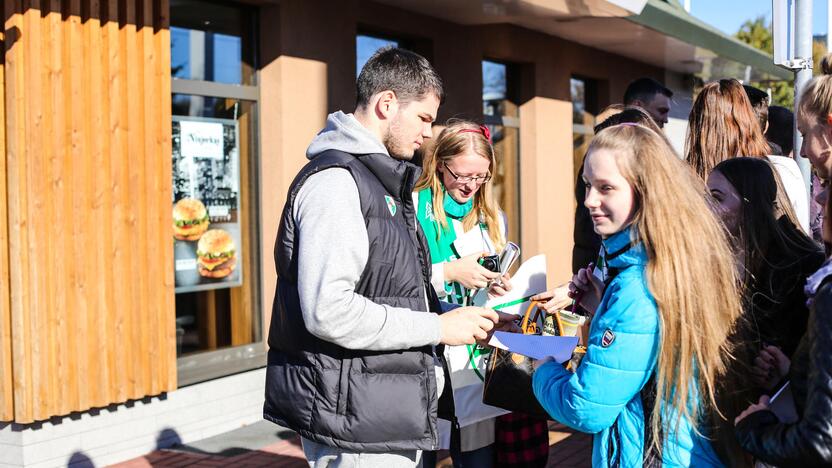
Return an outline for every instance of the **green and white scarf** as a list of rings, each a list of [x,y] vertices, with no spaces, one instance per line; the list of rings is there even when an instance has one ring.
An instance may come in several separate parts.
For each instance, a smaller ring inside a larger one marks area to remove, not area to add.
[[[431,255],[431,263],[436,264],[455,260],[461,257],[455,251],[453,244],[457,237],[454,221],[460,222],[471,211],[473,204],[472,199],[465,203],[460,203],[454,200],[448,193],[444,191],[443,205],[446,215],[446,228],[442,227],[433,209],[433,196],[432,189],[428,187],[418,192],[417,218],[422,228],[428,243]],[[451,283],[445,282],[446,301],[453,303],[463,305],[468,295],[468,290],[457,283]]]

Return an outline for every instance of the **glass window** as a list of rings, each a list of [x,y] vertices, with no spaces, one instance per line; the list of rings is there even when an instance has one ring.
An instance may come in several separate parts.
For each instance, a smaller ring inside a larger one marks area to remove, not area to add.
[[[189,0],[171,0],[171,76],[177,79],[172,84],[172,149],[174,240],[177,362],[180,386],[262,366],[265,362],[260,311],[259,245],[257,215],[257,99],[239,99],[240,84],[254,88],[255,16],[251,8],[224,2]],[[200,81],[213,81],[209,87]]]
[[[229,232],[234,242],[234,264],[231,274],[221,279],[203,275],[199,239],[175,239],[175,253],[177,352],[180,357],[195,353],[218,350],[225,347],[249,344],[260,340],[259,315],[255,313],[258,294],[258,258],[256,250],[257,238],[252,208],[256,195],[252,187],[254,160],[252,148],[255,136],[253,117],[256,106],[255,102],[224,98],[210,98],[198,96],[175,94],[173,98],[173,203],[193,196],[206,206],[209,230],[223,230]],[[198,125],[222,125],[225,137],[220,158],[189,156],[184,153],[185,124]],[[195,189],[190,167],[198,166]],[[189,254],[195,254],[196,263],[188,263]]]
[[[574,78],[570,78],[570,88],[571,100],[573,107],[573,123],[582,124],[584,123],[584,116],[586,109],[586,84],[584,80]]]
[[[399,41],[366,35],[356,35],[356,56],[357,60],[356,65],[356,75],[357,77],[363,67],[372,55],[374,53],[379,49],[386,46],[392,46],[396,47],[400,46]]]
[[[482,62],[483,96],[483,113],[491,134],[497,160],[497,168],[495,172],[493,190],[501,209],[505,212],[508,223],[508,240],[520,242],[520,218],[519,131],[519,100],[511,96],[512,82],[511,65],[486,60]]]
[[[595,117],[587,111],[587,88],[588,84],[586,80],[572,77],[570,80],[571,99],[573,108],[573,160],[574,176],[576,179],[585,155],[593,136],[593,130],[595,123]]]
[[[483,113],[487,116],[502,116],[505,112],[504,105],[507,95],[507,80],[506,76],[507,66],[504,64],[488,61],[482,61],[483,91]]]
[[[248,35],[243,32],[251,31],[252,15],[248,9],[235,6],[195,0],[171,0],[171,73],[173,78],[216,82],[231,84],[253,84],[254,77],[253,66],[254,49]]]

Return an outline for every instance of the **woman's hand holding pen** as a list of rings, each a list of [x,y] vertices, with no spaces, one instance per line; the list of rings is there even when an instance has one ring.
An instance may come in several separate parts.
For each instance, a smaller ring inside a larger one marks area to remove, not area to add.
[[[590,315],[594,314],[600,302],[604,288],[604,284],[592,274],[594,264],[591,263],[588,267],[580,270],[573,277],[571,281],[552,290],[532,297],[532,300],[541,301],[546,301],[542,307],[549,314],[553,314],[559,310],[563,309],[574,301],[586,310]]]
[[[575,301],[575,303],[581,307],[592,316],[595,312],[600,303],[603,293],[605,287],[604,283],[593,274],[594,267],[594,263],[590,263],[586,268],[581,269],[574,275],[572,280],[569,284],[569,294]]]
[[[773,390],[775,386],[785,378],[789,371],[790,365],[790,359],[777,346],[767,345],[762,348],[759,354],[755,359],[751,371],[754,382],[761,387],[769,391]]]

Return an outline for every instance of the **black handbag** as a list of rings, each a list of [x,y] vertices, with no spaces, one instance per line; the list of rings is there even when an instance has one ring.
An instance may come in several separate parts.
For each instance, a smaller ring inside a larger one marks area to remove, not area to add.
[[[484,381],[483,398],[483,403],[508,410],[520,412],[542,419],[550,419],[548,414],[539,403],[533,392],[532,386],[533,366],[533,359],[528,357],[500,349],[495,348],[491,353]],[[523,334],[538,334],[538,329],[537,323],[541,313],[538,302],[532,301],[526,311],[520,327]],[[534,318],[530,319],[534,310]]]

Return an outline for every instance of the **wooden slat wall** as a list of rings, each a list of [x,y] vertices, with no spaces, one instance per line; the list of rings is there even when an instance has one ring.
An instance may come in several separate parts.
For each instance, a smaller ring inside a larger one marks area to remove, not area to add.
[[[0,421],[9,421],[13,419],[14,409],[12,373],[11,323],[9,289],[9,282],[0,280]],[[8,237],[7,208],[6,165],[5,159],[0,159],[0,278],[9,278]],[[6,131],[5,106],[0,106],[0,144],[5,147]],[[0,66],[0,90],[5,88],[5,66]],[[0,42],[5,41],[5,33],[0,31]]]
[[[171,212],[170,47],[167,0],[3,0],[5,61],[1,79],[5,102],[2,127],[6,158],[0,166],[0,276],[10,279],[0,287],[0,420],[26,423],[173,390],[176,386],[176,373]]]

